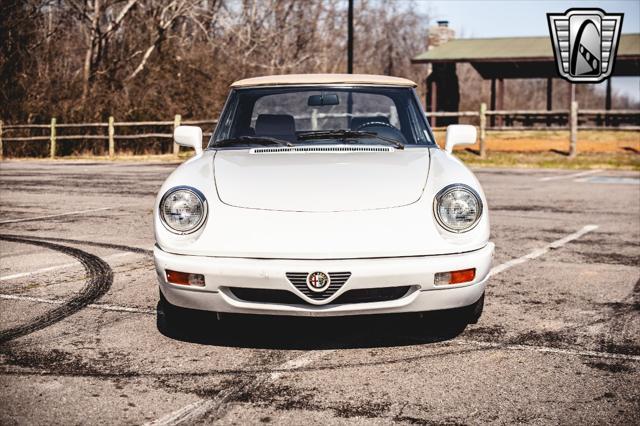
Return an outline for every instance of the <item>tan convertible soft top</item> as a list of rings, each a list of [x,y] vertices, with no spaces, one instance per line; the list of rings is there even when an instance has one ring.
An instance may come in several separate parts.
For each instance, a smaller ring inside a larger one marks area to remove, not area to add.
[[[416,83],[410,80],[403,78],[379,75],[355,74],[291,74],[287,75],[278,75],[249,78],[234,82],[231,87],[236,88],[243,87],[266,86],[289,85],[304,85],[327,84],[362,84],[369,85],[398,86],[417,87]]]

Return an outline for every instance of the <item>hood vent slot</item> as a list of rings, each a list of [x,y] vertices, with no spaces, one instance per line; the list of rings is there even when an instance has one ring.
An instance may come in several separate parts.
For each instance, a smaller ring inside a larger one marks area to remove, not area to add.
[[[376,146],[364,145],[360,146],[342,145],[334,145],[330,146],[307,146],[285,147],[276,147],[254,148],[250,150],[250,154],[264,154],[287,153],[344,153],[367,152],[392,152],[396,149],[392,147]]]

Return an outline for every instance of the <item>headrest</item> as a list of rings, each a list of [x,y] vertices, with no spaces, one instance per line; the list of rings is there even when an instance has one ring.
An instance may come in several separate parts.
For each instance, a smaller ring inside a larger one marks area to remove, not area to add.
[[[258,136],[267,136],[288,135],[295,134],[295,124],[293,116],[285,114],[260,114],[257,118],[255,128],[255,134]]]

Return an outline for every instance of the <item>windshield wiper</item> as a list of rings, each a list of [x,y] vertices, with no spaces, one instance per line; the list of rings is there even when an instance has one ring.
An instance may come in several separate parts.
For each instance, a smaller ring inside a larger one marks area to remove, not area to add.
[[[375,138],[388,143],[399,149],[404,149],[405,145],[401,142],[395,139],[381,136],[374,132],[347,130],[332,130],[328,131],[317,131],[299,134],[298,135],[298,140],[325,139],[340,139],[363,138]]]
[[[271,145],[277,145],[290,147],[295,145],[291,143],[292,142],[275,138],[266,137],[250,136],[241,136],[234,138],[226,139],[216,142],[213,146],[220,147],[229,146],[237,144],[248,144]]]

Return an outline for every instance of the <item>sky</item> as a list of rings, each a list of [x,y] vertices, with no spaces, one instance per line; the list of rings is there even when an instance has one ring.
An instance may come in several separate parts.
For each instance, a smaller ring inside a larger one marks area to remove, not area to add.
[[[609,0],[592,1],[540,0],[536,1],[512,0],[493,0],[489,1],[469,0],[435,0],[427,1],[417,0],[416,4],[419,13],[429,16],[432,22],[439,20],[450,20],[450,25],[456,32],[456,36],[462,38],[472,38],[549,35],[546,12],[563,13],[569,8],[582,7],[596,7],[610,13],[624,13],[622,33],[640,33],[640,0]],[[613,91],[624,95],[636,101],[640,101],[640,76],[638,77],[613,77],[611,83]],[[604,91],[604,83],[601,83],[599,89]]]

